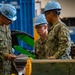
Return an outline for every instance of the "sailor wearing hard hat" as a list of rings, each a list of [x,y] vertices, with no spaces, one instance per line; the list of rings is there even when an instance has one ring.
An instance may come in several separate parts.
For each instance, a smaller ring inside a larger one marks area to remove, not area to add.
[[[10,24],[14,21],[15,21],[17,17],[16,16],[16,10],[14,6],[10,4],[1,4],[0,11],[0,75],[9,75],[13,74],[18,75],[14,61],[14,60],[16,57],[16,56],[12,54],[12,48],[11,37],[9,25]]]

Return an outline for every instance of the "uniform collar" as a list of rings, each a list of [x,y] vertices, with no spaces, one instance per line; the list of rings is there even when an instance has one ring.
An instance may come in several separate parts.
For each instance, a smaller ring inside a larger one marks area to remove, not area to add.
[[[60,19],[54,23],[49,29],[50,32],[54,27],[56,25],[60,22],[62,21]]]

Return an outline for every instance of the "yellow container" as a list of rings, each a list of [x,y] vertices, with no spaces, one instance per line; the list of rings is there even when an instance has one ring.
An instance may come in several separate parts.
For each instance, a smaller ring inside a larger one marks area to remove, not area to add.
[[[34,41],[35,41],[40,37],[37,32],[34,26]]]

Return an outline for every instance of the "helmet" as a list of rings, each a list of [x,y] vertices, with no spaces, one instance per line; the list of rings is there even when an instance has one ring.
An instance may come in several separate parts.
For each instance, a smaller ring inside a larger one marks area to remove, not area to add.
[[[44,12],[51,10],[61,10],[61,7],[59,3],[55,1],[51,1],[47,2],[47,3],[45,7]]]
[[[15,21],[17,19],[16,14],[16,12],[17,14],[16,9],[13,5],[9,4],[5,4],[1,7],[0,12],[0,13],[10,20],[13,21]]]
[[[44,14],[41,14],[37,16],[34,20],[34,25],[46,24],[49,24],[47,22]]]

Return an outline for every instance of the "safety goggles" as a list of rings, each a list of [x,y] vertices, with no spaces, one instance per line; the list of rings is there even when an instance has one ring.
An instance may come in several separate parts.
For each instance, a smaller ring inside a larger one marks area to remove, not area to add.
[[[42,26],[44,25],[39,25],[34,27],[37,29],[44,27]]]

